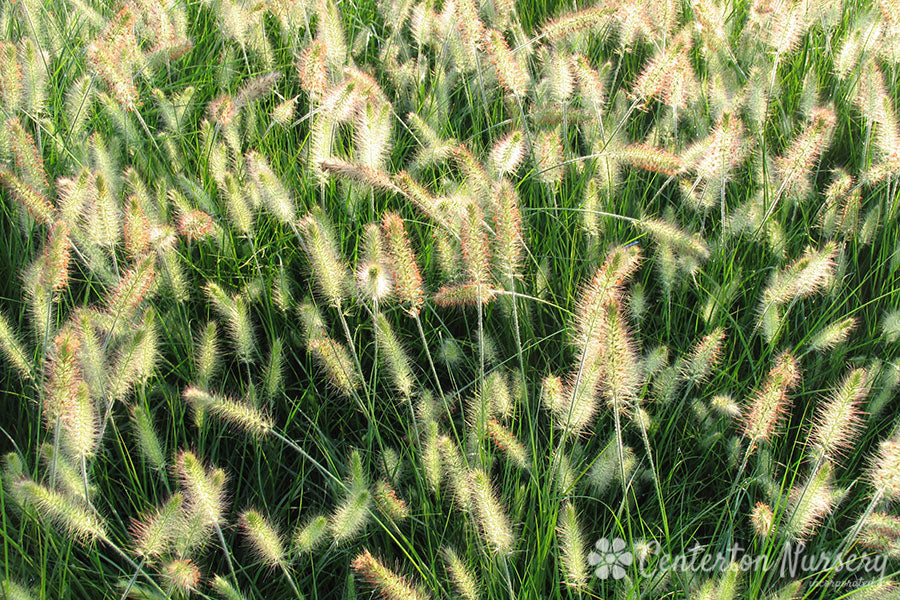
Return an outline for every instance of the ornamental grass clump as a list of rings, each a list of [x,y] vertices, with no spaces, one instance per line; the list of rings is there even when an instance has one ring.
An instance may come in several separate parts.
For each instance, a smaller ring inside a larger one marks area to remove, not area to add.
[[[0,5],[0,389],[4,453],[0,492],[4,568],[0,594],[12,598],[516,598],[712,598],[886,597],[898,591],[891,572],[900,553],[900,458],[896,390],[900,384],[898,70],[900,31],[896,2],[622,1],[570,6],[500,0],[346,2],[269,0],[150,1],[23,0]],[[673,568],[700,548],[717,560],[710,571]],[[801,545],[805,560],[794,574],[765,571]],[[884,571],[855,573],[841,567],[860,557],[887,560]]]

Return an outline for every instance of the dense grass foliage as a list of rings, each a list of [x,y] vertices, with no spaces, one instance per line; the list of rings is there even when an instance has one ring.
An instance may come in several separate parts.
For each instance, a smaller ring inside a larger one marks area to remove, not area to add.
[[[0,593],[5,598],[328,598],[692,598],[898,598],[900,463],[897,393],[900,376],[900,6],[894,1],[607,0],[585,7],[502,0],[383,1],[284,0],[17,0],[0,4],[0,405],[3,458],[0,498]],[[701,551],[727,557],[713,568],[681,568],[668,559]],[[806,556],[833,559],[787,572],[779,567],[802,544]],[[877,565],[856,574],[841,564],[861,556]],[[770,559],[773,568],[740,563],[742,556]]]

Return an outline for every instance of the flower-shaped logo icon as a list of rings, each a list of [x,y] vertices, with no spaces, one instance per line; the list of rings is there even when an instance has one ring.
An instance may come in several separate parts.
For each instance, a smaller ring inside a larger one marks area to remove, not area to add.
[[[611,576],[617,580],[623,578],[626,573],[625,568],[631,565],[634,559],[630,552],[625,551],[626,543],[623,539],[616,537],[611,540],[604,538],[599,539],[595,544],[596,551],[592,551],[588,557],[589,564],[596,567],[594,574],[601,579],[607,579]]]

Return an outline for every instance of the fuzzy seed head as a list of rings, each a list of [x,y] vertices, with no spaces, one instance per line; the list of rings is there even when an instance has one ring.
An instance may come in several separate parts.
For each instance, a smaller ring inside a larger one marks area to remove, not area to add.
[[[327,336],[308,340],[307,345],[308,350],[323,368],[331,384],[344,395],[349,396],[361,385],[361,379],[348,349],[342,344]]]
[[[305,523],[298,528],[293,537],[294,546],[300,554],[304,554],[309,553],[321,544],[327,538],[328,532],[328,518],[322,515],[318,515],[308,519]]]
[[[268,567],[284,566],[286,554],[280,534],[264,515],[254,509],[249,509],[240,514],[239,524],[253,553]]]
[[[762,502],[758,502],[750,514],[750,518],[755,534],[761,538],[765,538],[769,536],[772,531],[774,523],[774,515],[770,506]]]
[[[0,351],[4,355],[11,366],[14,367],[23,379],[30,380],[34,380],[33,369],[31,363],[9,322],[2,312],[0,312]]]
[[[855,369],[846,376],[838,387],[832,391],[825,403],[820,406],[816,416],[816,422],[811,435],[810,442],[817,451],[830,458],[835,457],[851,446],[861,427],[860,411],[859,406],[868,391],[868,372],[864,369]]]
[[[225,473],[219,469],[208,470],[191,451],[182,451],[176,456],[175,470],[184,492],[189,514],[196,518],[203,525],[216,525],[223,521],[226,506],[225,495]]]
[[[374,494],[375,502],[380,512],[392,521],[401,521],[405,519],[409,516],[409,509],[406,502],[398,496],[396,491],[386,480],[379,480],[375,485],[375,490]]]
[[[451,548],[447,547],[442,549],[441,554],[446,568],[455,591],[465,600],[477,600],[482,597],[477,580],[463,560],[459,556],[456,551]]]
[[[495,419],[491,419],[487,424],[487,431],[490,438],[497,448],[506,455],[513,464],[520,468],[525,469],[529,468],[530,458],[528,450],[515,436],[510,430]]]
[[[381,350],[381,355],[392,383],[397,390],[407,397],[412,395],[415,383],[415,378],[411,368],[409,359],[401,342],[394,332],[385,314],[378,314],[375,319],[375,334]]]
[[[423,590],[414,586],[406,578],[390,569],[372,555],[367,549],[360,554],[351,562],[351,568],[376,590],[384,600],[427,600],[431,597]]]
[[[496,496],[488,474],[479,469],[469,472],[469,479],[476,518],[482,538],[489,548],[496,554],[507,555],[513,550],[515,543],[515,538],[504,509]]]
[[[173,587],[179,590],[183,593],[188,593],[197,589],[202,578],[198,567],[189,559],[176,559],[167,563],[163,566],[162,573],[171,583]]]
[[[386,300],[391,294],[393,290],[393,281],[389,269],[384,265],[378,262],[372,261],[368,261],[361,264],[357,267],[356,278],[358,288],[365,298],[374,302],[380,302]]]
[[[895,500],[900,499],[900,441],[892,439],[881,442],[870,469],[869,476],[874,488],[888,500]]]
[[[254,436],[261,437],[269,433],[273,427],[271,421],[263,412],[247,403],[233,400],[227,397],[212,394],[195,387],[188,387],[183,391],[182,398],[196,410],[202,410],[214,415],[231,425]]]
[[[134,542],[135,553],[141,558],[150,559],[158,557],[167,551],[180,524],[183,515],[182,510],[184,498],[181,493],[175,492],[162,506],[132,522],[131,531]]]
[[[780,271],[775,273],[763,293],[763,305],[782,305],[797,299],[807,297],[821,291],[827,287],[833,279],[836,266],[835,259],[838,249],[834,242],[828,242],[818,251],[808,248],[801,257]]]
[[[832,467],[830,463],[824,462],[816,473],[812,475],[808,481],[791,490],[787,511],[790,516],[785,527],[789,536],[795,539],[806,539],[812,535],[824,518],[829,515],[833,507],[835,494],[832,484]]]
[[[502,177],[507,174],[514,173],[525,157],[526,151],[526,147],[523,132],[516,130],[507,134],[498,140],[494,145],[491,151],[490,158],[490,164],[493,171],[497,177]]]
[[[786,351],[777,358],[775,364],[753,396],[749,406],[745,413],[743,420],[743,434],[750,439],[752,443],[769,439],[775,432],[788,406],[789,401],[788,392],[798,384],[800,377],[799,367],[794,357]]]
[[[578,589],[586,587],[589,579],[588,574],[588,563],[584,535],[578,520],[577,510],[573,502],[569,500],[564,502],[560,509],[557,526],[557,534],[563,569],[564,583],[568,586]]]
[[[852,317],[847,317],[827,325],[812,338],[809,343],[810,348],[819,352],[824,352],[833,348],[841,344],[847,340],[857,324],[856,318]]]
[[[333,236],[322,211],[317,211],[308,215],[301,220],[299,226],[312,272],[313,279],[323,297],[333,308],[340,309],[346,294],[346,283],[348,279],[347,268],[341,258]]]
[[[411,315],[418,315],[424,300],[424,292],[422,278],[402,219],[397,213],[385,213],[382,222],[382,227],[396,296]]]
[[[107,536],[103,521],[95,512],[69,497],[33,481],[25,479],[16,484],[17,492],[26,503],[34,507],[40,515],[53,522],[73,538],[79,542],[87,544],[99,540],[105,540]]]
[[[685,362],[682,369],[683,376],[692,384],[697,385],[707,380],[713,373],[721,356],[723,343],[725,339],[725,329],[718,326],[713,332],[703,337],[695,346]]]

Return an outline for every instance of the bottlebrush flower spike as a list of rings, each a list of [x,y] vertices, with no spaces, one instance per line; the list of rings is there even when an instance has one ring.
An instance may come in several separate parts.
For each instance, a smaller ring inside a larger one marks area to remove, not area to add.
[[[564,15],[547,23],[538,37],[547,39],[551,43],[556,43],[567,37],[590,30],[597,30],[608,24],[615,9],[605,5],[590,8]]]
[[[640,383],[640,371],[634,344],[623,315],[620,303],[616,300],[606,305],[602,332],[604,342],[597,360],[601,369],[601,388],[611,408],[620,411],[635,408],[631,405],[637,399]]]
[[[562,562],[564,581],[565,585],[578,589],[586,588],[589,578],[586,545],[583,532],[579,523],[576,508],[572,501],[566,500],[560,508],[557,525],[557,533]]]
[[[860,546],[878,553],[896,556],[900,545],[900,518],[889,514],[878,512],[873,512],[866,521],[859,539]]]
[[[514,187],[508,180],[504,179],[494,187],[492,201],[494,230],[493,249],[493,262],[495,270],[499,277],[508,284],[518,277],[520,269],[520,261],[522,249],[521,226],[521,216],[519,208],[519,199]]]
[[[785,526],[788,535],[795,539],[806,539],[815,532],[822,520],[830,514],[833,508],[835,494],[832,484],[832,467],[830,463],[824,462],[808,481],[803,483],[791,490],[787,512],[790,516]]]
[[[60,423],[63,435],[63,445],[67,453],[78,463],[94,455],[98,440],[98,419],[94,402],[87,385],[84,381],[79,381],[75,389],[75,394],[63,405],[63,412],[60,416]]]
[[[774,433],[789,404],[788,392],[799,383],[800,373],[796,360],[789,352],[784,352],[778,357],[758,390],[754,393],[748,408],[744,411],[743,424],[743,435],[751,440],[751,443],[768,440]]]
[[[300,55],[297,65],[298,73],[302,89],[315,101],[321,101],[325,95],[328,87],[328,80],[326,64],[326,48],[323,40],[319,38],[312,41]]]
[[[455,206],[450,206],[436,198],[426,189],[414,180],[410,174],[404,170],[394,176],[394,180],[404,197],[425,215],[449,231],[458,234],[460,228],[458,216],[454,210]]]
[[[149,559],[158,557],[166,552],[170,545],[183,517],[182,507],[185,499],[181,493],[176,492],[159,508],[140,518],[133,521],[130,529],[134,540],[134,550],[139,557]]]
[[[579,89],[583,106],[597,115],[601,115],[605,105],[605,86],[600,72],[593,68],[585,56],[577,54],[571,57],[572,70]],[[601,71],[606,71],[604,67]]]
[[[561,431],[568,435],[579,435],[583,434],[592,421],[599,408],[598,395],[598,389],[602,375],[602,367],[597,354],[603,350],[602,346],[590,350],[584,357],[584,366],[577,365],[573,372],[568,375],[562,393],[563,400],[557,405],[554,414],[554,425]],[[555,385],[554,381],[545,378],[545,384]],[[555,394],[555,389],[547,392]]]
[[[370,513],[373,494],[364,488],[354,490],[352,488],[336,509],[329,519],[329,528],[335,543],[340,544],[346,542],[360,534],[366,527],[370,518]]]
[[[809,178],[811,172],[822,154],[829,144],[836,121],[836,116],[832,109],[825,107],[819,107],[812,112],[808,125],[793,141],[782,156],[775,158],[775,167],[781,182],[780,187],[782,193],[792,197],[800,197],[805,195],[809,192],[811,185]]]
[[[308,340],[307,347],[309,351],[326,372],[329,380],[336,389],[346,396],[351,396],[354,391],[361,386],[361,379],[355,368],[352,357],[344,345],[329,337],[322,337]]]
[[[423,590],[414,586],[404,577],[394,572],[377,559],[366,549],[353,560],[351,564],[352,569],[374,587],[385,600],[427,600],[431,597]]]
[[[407,398],[412,395],[415,382],[415,378],[411,369],[409,359],[401,342],[395,334],[387,318],[384,314],[379,313],[375,319],[376,338],[381,349],[381,355],[393,386]]]
[[[750,520],[756,535],[762,538],[766,538],[771,534],[774,523],[774,515],[770,506],[762,502],[758,502],[750,514]]]
[[[673,176],[681,172],[684,167],[681,159],[676,155],[664,149],[642,144],[633,144],[611,151],[610,155],[619,162],[647,170]]]
[[[837,245],[833,242],[828,242],[818,252],[809,246],[801,257],[780,271],[774,273],[768,285],[764,290],[762,296],[763,307],[770,304],[781,305],[815,294],[828,286],[833,278],[836,265],[834,260],[838,250]]]
[[[278,220],[284,224],[293,226],[295,215],[294,203],[287,189],[272,169],[267,160],[259,152],[251,151],[246,157],[249,171],[260,197],[265,206]]]
[[[392,521],[401,521],[409,517],[409,509],[406,502],[397,495],[396,491],[387,481],[379,480],[375,485],[375,489],[374,498],[380,512]]]
[[[328,533],[328,519],[322,515],[317,515],[308,519],[298,528],[293,537],[293,543],[298,552],[302,554],[309,553],[325,541]]]
[[[0,101],[8,114],[14,114],[19,108],[24,98],[24,87],[22,79],[22,70],[17,58],[17,49],[14,43],[5,40],[0,43]]]
[[[483,45],[484,51],[493,65],[499,82],[503,89],[514,97],[520,100],[526,96],[530,82],[530,78],[526,70],[517,57],[509,48],[501,32],[494,29],[487,29],[483,39]]]
[[[135,18],[131,9],[123,6],[108,24],[100,36],[92,41],[87,47],[87,59],[92,68],[106,84],[116,101],[127,111],[135,110],[140,104],[139,94],[133,83],[133,67],[143,59],[134,32]]]
[[[202,525],[217,525],[223,521],[226,508],[226,500],[225,487],[226,477],[224,472],[220,469],[208,470],[191,451],[182,451],[177,454],[175,465],[175,471],[183,489],[189,514],[197,518]]]
[[[75,329],[71,327],[65,327],[54,337],[52,350],[48,360],[43,409],[48,426],[55,426],[56,419],[62,419],[68,412],[82,382],[82,377],[78,354],[80,345]]]
[[[137,196],[131,195],[125,201],[125,207],[123,223],[123,236],[126,251],[131,259],[136,259],[146,254],[150,248],[151,222],[144,210],[140,200]]]
[[[490,249],[483,214],[477,203],[471,201],[466,208],[466,217],[463,223],[461,238],[461,243],[464,263],[470,284],[477,286],[486,286],[490,279]]]
[[[210,102],[207,110],[210,120],[219,126],[225,128],[231,125],[237,113],[233,98],[229,95],[223,95]]]
[[[389,270],[387,266],[378,261],[368,261],[358,265],[356,272],[356,279],[358,287],[364,298],[373,302],[381,302],[390,297],[393,291],[394,283]]]
[[[640,249],[636,246],[618,246],[609,252],[603,264],[594,277],[581,293],[576,316],[576,330],[575,345],[583,352],[592,347],[601,347],[603,342],[601,335],[603,330],[604,306],[622,295],[624,283],[633,275],[640,263]]]
[[[514,465],[522,469],[528,469],[530,465],[530,458],[528,450],[514,435],[510,430],[495,419],[492,419],[487,422],[487,432],[491,440],[501,452],[505,454]]]
[[[165,453],[154,426],[150,413],[141,403],[132,408],[132,421],[137,444],[141,454],[148,465],[159,472],[163,472],[166,467]]]
[[[691,146],[683,155],[684,169],[694,171],[699,176],[708,180],[717,180],[726,179],[732,170],[741,164],[747,156],[747,143],[744,137],[744,127],[739,116],[727,113],[718,119],[715,126],[709,136]]]
[[[200,584],[201,578],[201,574],[198,567],[189,559],[176,559],[168,562],[163,565],[162,572],[163,576],[170,581],[171,585],[182,593],[186,594],[196,590]]]
[[[59,492],[27,479],[23,479],[13,484],[17,494],[29,505],[33,506],[41,516],[53,522],[74,539],[84,544],[88,544],[98,540],[106,540],[107,536],[104,522],[97,514],[78,502]]]
[[[41,153],[37,147],[32,136],[25,130],[18,118],[11,118],[7,123],[10,147],[17,171],[24,182],[42,194],[46,194],[49,187]]]
[[[796,47],[810,25],[813,22],[807,5],[802,3],[774,2],[767,0],[756,0],[750,8],[750,21],[757,26],[763,42],[775,52],[776,56],[780,56],[790,52]]]
[[[661,244],[666,244],[673,250],[692,257],[697,260],[703,261],[709,257],[709,250],[704,240],[697,234],[691,235],[670,222],[658,219],[648,219],[640,220],[640,227],[646,231]]]
[[[832,459],[852,444],[854,438],[859,432],[861,425],[859,405],[868,392],[868,372],[864,369],[859,368],[851,371],[831,393],[825,403],[821,404],[816,416],[816,423],[811,434],[810,443],[821,454]]]
[[[340,310],[346,295],[346,285],[349,278],[347,268],[340,256],[339,251],[332,232],[325,219],[324,213],[319,209],[300,220],[299,226],[302,236],[305,250],[309,259],[313,278],[321,294],[333,308]]]
[[[407,235],[403,220],[397,213],[385,213],[382,222],[382,229],[387,250],[396,295],[399,301],[404,304],[407,311],[412,315],[418,314],[424,301],[424,292],[422,279],[416,259]]]
[[[107,298],[106,303],[107,310],[119,320],[130,320],[151,290],[155,277],[154,256],[148,255],[136,262],[134,266],[123,274],[117,286]]]
[[[498,177],[502,177],[507,174],[515,172],[518,167],[524,158],[526,153],[526,146],[523,133],[519,130],[515,130],[505,135],[496,142],[492,148],[490,155],[490,163],[492,172]]]
[[[810,348],[819,352],[824,352],[839,345],[847,340],[857,324],[856,318],[852,317],[848,317],[829,324],[816,334],[812,338],[809,343]]]
[[[676,37],[670,46],[653,57],[637,79],[632,89],[631,95],[642,109],[646,109],[652,99],[659,97],[665,105],[675,108],[685,108],[688,102],[696,93],[698,87],[690,60],[691,38],[685,31]]]
[[[98,172],[93,175],[93,193],[86,207],[87,236],[91,243],[106,249],[111,249],[119,242],[121,233],[119,208],[117,200],[113,196],[114,192],[106,176],[102,172]]]
[[[480,469],[470,470],[468,478],[472,496],[472,501],[479,530],[485,543],[496,554],[507,555],[512,551],[515,544],[515,538],[507,516],[502,506],[496,496],[488,474]]]
[[[444,307],[477,306],[478,303],[487,304],[493,301],[496,296],[494,290],[488,286],[471,283],[443,287],[432,297],[436,305]]]
[[[29,588],[22,585],[11,579],[6,579],[0,583],[0,593],[2,597],[11,600],[34,600],[34,596],[32,592]]]
[[[689,355],[682,367],[682,375],[693,384],[697,385],[708,379],[712,374],[721,356],[722,348],[725,337],[725,329],[718,326],[713,332],[702,338]]]
[[[390,174],[377,168],[363,164],[349,162],[335,158],[329,158],[320,162],[319,166],[325,172],[353,181],[364,184],[373,188],[394,193],[401,193],[400,189],[393,183]]]
[[[202,388],[206,388],[215,375],[221,365],[221,359],[218,346],[218,328],[215,321],[209,321],[197,337],[196,341],[193,347],[195,351],[194,363],[198,381]]]
[[[40,446],[40,457],[46,470],[55,469],[56,481],[55,486],[57,490],[78,503],[86,503],[89,498],[93,496],[97,489],[89,481],[86,488],[80,458],[77,464],[74,459],[65,452],[55,452],[53,444],[45,443]]]
[[[268,567],[286,567],[286,553],[280,533],[276,529],[260,512],[253,509],[247,509],[239,516],[239,524],[254,554]]]
[[[255,436],[261,437],[269,433],[273,427],[270,419],[258,409],[244,402],[236,401],[226,397],[211,394],[194,387],[187,387],[182,394],[184,400],[190,404],[196,410],[207,411],[228,423]]]
[[[392,131],[393,116],[391,112],[391,105],[386,102],[368,101],[357,108],[354,120],[353,138],[355,159],[365,167],[378,171],[384,169],[390,150],[390,139]]]
[[[15,174],[0,167],[0,182],[10,193],[28,212],[36,221],[42,224],[49,224],[54,221],[56,210],[49,200],[43,196],[41,192],[28,184]]]
[[[438,435],[437,440],[437,447],[439,451],[441,462],[441,471],[444,478],[449,484],[455,502],[460,506],[468,510],[473,507],[472,488],[469,472],[466,467],[465,462],[458,446],[448,435]]]
[[[552,186],[562,181],[564,175],[563,156],[564,152],[560,132],[557,128],[538,131],[534,140],[532,150],[539,180],[548,186]]]
[[[34,380],[33,369],[31,363],[8,321],[2,312],[0,312],[0,350],[5,356],[11,366],[14,367],[23,379],[30,380]]]
[[[482,597],[479,588],[476,577],[471,572],[469,568],[452,548],[446,547],[441,550],[442,557],[454,589],[464,600],[477,600]]]
[[[189,241],[196,241],[205,239],[213,232],[215,225],[209,214],[197,209],[193,209],[181,212],[177,222],[177,227],[179,234]]]
[[[890,501],[900,499],[900,441],[893,439],[882,441],[869,469],[869,477],[875,490],[886,499]]]

